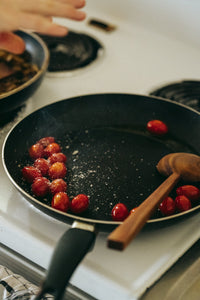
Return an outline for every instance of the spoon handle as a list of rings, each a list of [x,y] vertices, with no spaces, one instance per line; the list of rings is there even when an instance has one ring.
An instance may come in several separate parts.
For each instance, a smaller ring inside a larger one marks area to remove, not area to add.
[[[135,211],[128,216],[125,221],[116,228],[108,237],[107,246],[111,248],[119,250],[123,250],[137,234],[138,234],[152,214],[157,208],[160,203],[168,196],[170,192],[174,187],[180,179],[180,175],[177,173],[172,173],[150,196],[137,207]]]

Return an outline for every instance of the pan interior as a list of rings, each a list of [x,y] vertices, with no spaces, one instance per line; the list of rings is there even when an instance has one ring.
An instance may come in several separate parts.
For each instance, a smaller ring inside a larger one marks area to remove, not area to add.
[[[39,110],[30,115],[20,122],[10,133],[5,143],[4,150],[5,165],[15,184],[32,196],[30,185],[26,184],[22,179],[21,171],[22,167],[31,163],[28,153],[28,148],[43,136],[54,136],[56,140],[61,146],[67,157],[67,166],[68,172],[66,178],[68,185],[68,194],[71,198],[80,193],[86,193],[90,198],[89,210],[80,216],[87,221],[93,220],[111,222],[111,211],[113,206],[119,202],[125,203],[129,209],[136,207],[165,180],[156,170],[157,163],[163,156],[171,152],[188,152],[198,154],[199,142],[196,138],[198,134],[198,127],[200,123],[199,115],[192,111],[167,101],[141,96],[114,94],[103,94],[101,95],[92,95],[60,101]],[[156,137],[146,131],[146,122],[152,119],[160,119],[166,122],[170,128],[170,133],[163,137]],[[53,213],[47,208],[41,207],[33,201],[33,197],[28,196],[27,199],[47,213]],[[42,201],[50,206],[52,196]],[[157,220],[162,217],[156,213],[151,219]],[[58,211],[54,217],[65,219]],[[66,214],[66,220],[73,218],[73,215]]]
[[[176,152],[184,148],[186,152],[190,152],[190,148],[180,142],[168,138],[167,140],[154,137],[147,133],[139,129],[133,128],[103,127],[95,127],[73,132],[68,132],[58,141],[67,157],[67,173],[68,195],[72,198],[78,194],[83,193],[89,195],[90,199],[90,205],[88,211],[81,216],[91,219],[106,221],[111,221],[111,211],[114,205],[120,202],[126,204],[129,210],[139,205],[163,180],[163,179],[157,171],[155,167],[158,162],[158,157],[162,157],[170,152]],[[19,176],[18,181],[28,193],[32,194],[30,186],[22,181]],[[50,206],[52,197],[42,200]],[[25,162],[21,162],[17,165],[23,166]],[[27,165],[32,162],[28,158]]]

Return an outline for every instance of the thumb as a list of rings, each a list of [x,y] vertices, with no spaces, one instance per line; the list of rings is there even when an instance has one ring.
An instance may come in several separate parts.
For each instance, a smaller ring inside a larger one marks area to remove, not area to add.
[[[0,49],[5,50],[12,53],[16,54],[20,54],[24,52],[25,48],[25,44],[23,40],[18,36],[15,34],[11,32],[0,32]]]

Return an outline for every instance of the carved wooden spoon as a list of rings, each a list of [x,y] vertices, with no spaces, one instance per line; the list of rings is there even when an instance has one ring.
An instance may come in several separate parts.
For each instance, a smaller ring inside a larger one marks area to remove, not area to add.
[[[161,159],[156,167],[161,174],[165,176],[169,176],[142,204],[138,206],[134,213],[130,214],[123,223],[116,228],[108,237],[107,243],[109,248],[111,248],[119,250],[123,250],[129,243],[140,231],[142,229],[146,222],[164,199],[164,198],[168,196],[170,192],[181,178],[186,181],[191,181],[193,182],[200,181],[200,156],[192,154],[186,153],[173,153],[165,156]]]

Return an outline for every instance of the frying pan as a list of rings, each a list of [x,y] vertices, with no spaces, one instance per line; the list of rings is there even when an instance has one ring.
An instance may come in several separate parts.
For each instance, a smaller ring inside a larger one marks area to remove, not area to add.
[[[72,227],[63,235],[55,250],[50,268],[38,299],[46,292],[54,293],[56,299],[61,299],[65,287],[77,265],[93,245],[97,230],[112,231],[120,222],[111,221],[111,209],[117,202],[124,202],[130,210],[139,205],[154,189],[160,185],[163,179],[155,167],[160,158],[171,152],[188,152],[200,155],[200,114],[194,110],[168,100],[154,97],[126,94],[111,94],[103,94],[87,95],[60,101],[44,107],[32,113],[17,124],[9,133],[4,143],[3,150],[3,164],[8,176],[17,189],[26,199],[43,212],[67,223],[73,223]],[[81,215],[75,215],[58,211],[49,206],[51,199],[40,200],[35,198],[31,193],[30,187],[22,180],[21,170],[24,165],[31,164],[27,149],[38,140],[46,136],[54,136],[62,148],[67,157],[67,169],[68,195],[72,197],[80,193],[84,193],[90,196],[90,203],[88,211]],[[162,137],[154,136],[146,131],[147,122],[153,119],[160,119],[168,125],[169,133]],[[182,213],[169,217],[162,217],[157,213],[147,222],[157,224],[186,215],[200,208],[196,206],[188,212]]]
[[[6,93],[0,94],[0,120],[2,121],[7,114],[18,108],[23,105],[26,100],[33,94],[40,85],[44,77],[44,75],[48,67],[49,59],[49,52],[47,47],[40,37],[34,34],[23,31],[16,31],[16,34],[21,37],[24,41],[26,46],[26,50],[28,51],[31,56],[31,62],[39,67],[39,71],[32,78],[23,84],[16,88]]]

